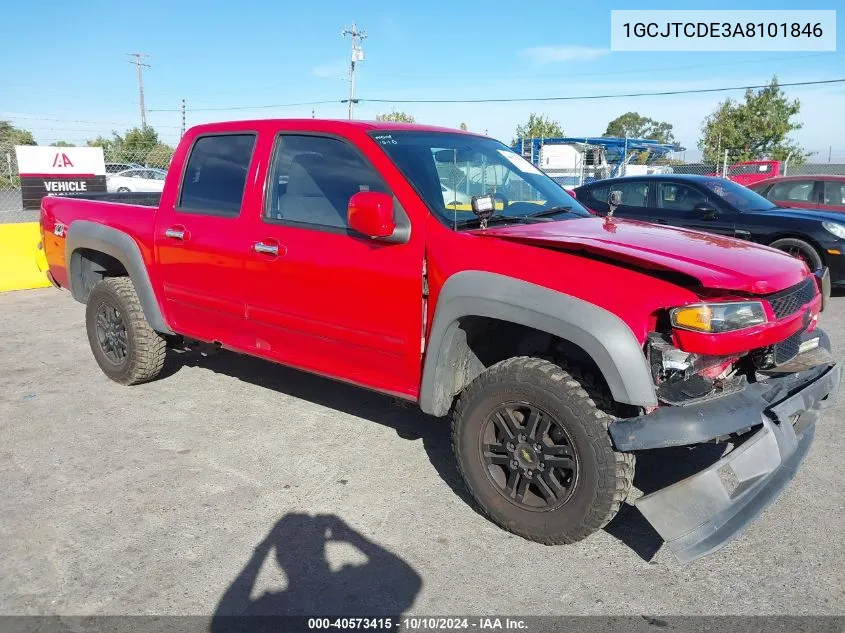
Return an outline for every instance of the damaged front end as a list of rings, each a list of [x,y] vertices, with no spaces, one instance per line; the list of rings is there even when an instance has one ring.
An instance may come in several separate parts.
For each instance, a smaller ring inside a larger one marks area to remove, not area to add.
[[[660,405],[636,417],[613,421],[608,430],[618,451],[631,452],[718,442],[729,443],[730,449],[714,465],[633,502],[682,562],[692,561],[715,551],[734,538],[770,504],[786,486],[810,448],[820,410],[833,405],[839,391],[840,369],[831,355],[829,337],[813,323],[781,342],[745,352],[714,355],[687,352],[675,346],[671,335],[652,333],[647,342],[647,355]]]

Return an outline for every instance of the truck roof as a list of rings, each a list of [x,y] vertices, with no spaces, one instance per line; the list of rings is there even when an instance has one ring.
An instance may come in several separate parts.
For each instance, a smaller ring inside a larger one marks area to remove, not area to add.
[[[284,119],[262,119],[215,122],[199,124],[190,129],[202,133],[249,129],[258,131],[267,130],[275,130],[289,127],[300,130],[310,130],[328,132],[355,129],[366,131],[406,131],[441,132],[458,133],[479,136],[474,133],[457,129],[436,126],[386,121],[371,121],[336,119],[302,118],[289,118]]]

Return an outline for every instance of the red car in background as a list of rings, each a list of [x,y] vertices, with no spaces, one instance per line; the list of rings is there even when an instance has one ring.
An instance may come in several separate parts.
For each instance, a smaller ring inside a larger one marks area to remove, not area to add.
[[[845,213],[845,175],[796,175],[763,180],[749,186],[752,190],[778,205],[786,207],[793,207]]]
[[[753,184],[779,176],[783,171],[783,165],[781,161],[771,160],[759,160],[755,161],[745,161],[732,164],[728,169],[727,178],[732,181],[745,186],[750,186]],[[722,174],[711,173],[705,175],[718,177]]]

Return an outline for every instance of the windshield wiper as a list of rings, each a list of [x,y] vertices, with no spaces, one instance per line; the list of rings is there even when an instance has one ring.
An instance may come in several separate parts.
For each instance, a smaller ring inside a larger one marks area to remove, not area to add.
[[[530,214],[522,217],[527,218],[543,218],[559,214],[560,213],[566,213],[572,210],[572,206],[564,206],[562,205],[549,208],[541,211],[534,214]]]
[[[530,214],[514,216],[495,214],[488,218],[488,224],[496,222],[546,222],[553,221],[551,216],[571,211],[573,207],[565,206],[558,206],[540,211],[534,214]],[[456,227],[462,227],[469,226],[480,223],[480,219],[476,217],[454,223]]]

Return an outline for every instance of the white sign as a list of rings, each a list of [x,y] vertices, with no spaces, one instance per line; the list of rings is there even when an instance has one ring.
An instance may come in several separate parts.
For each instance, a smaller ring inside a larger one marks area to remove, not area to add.
[[[106,191],[106,172],[102,147],[89,147],[15,146],[21,185],[23,209],[34,210],[39,208],[43,197],[47,195],[60,195],[98,193]]]
[[[43,176],[47,175],[56,176],[68,175],[77,176],[106,176],[103,149],[98,147],[15,146],[19,172],[22,178],[32,175]]]

